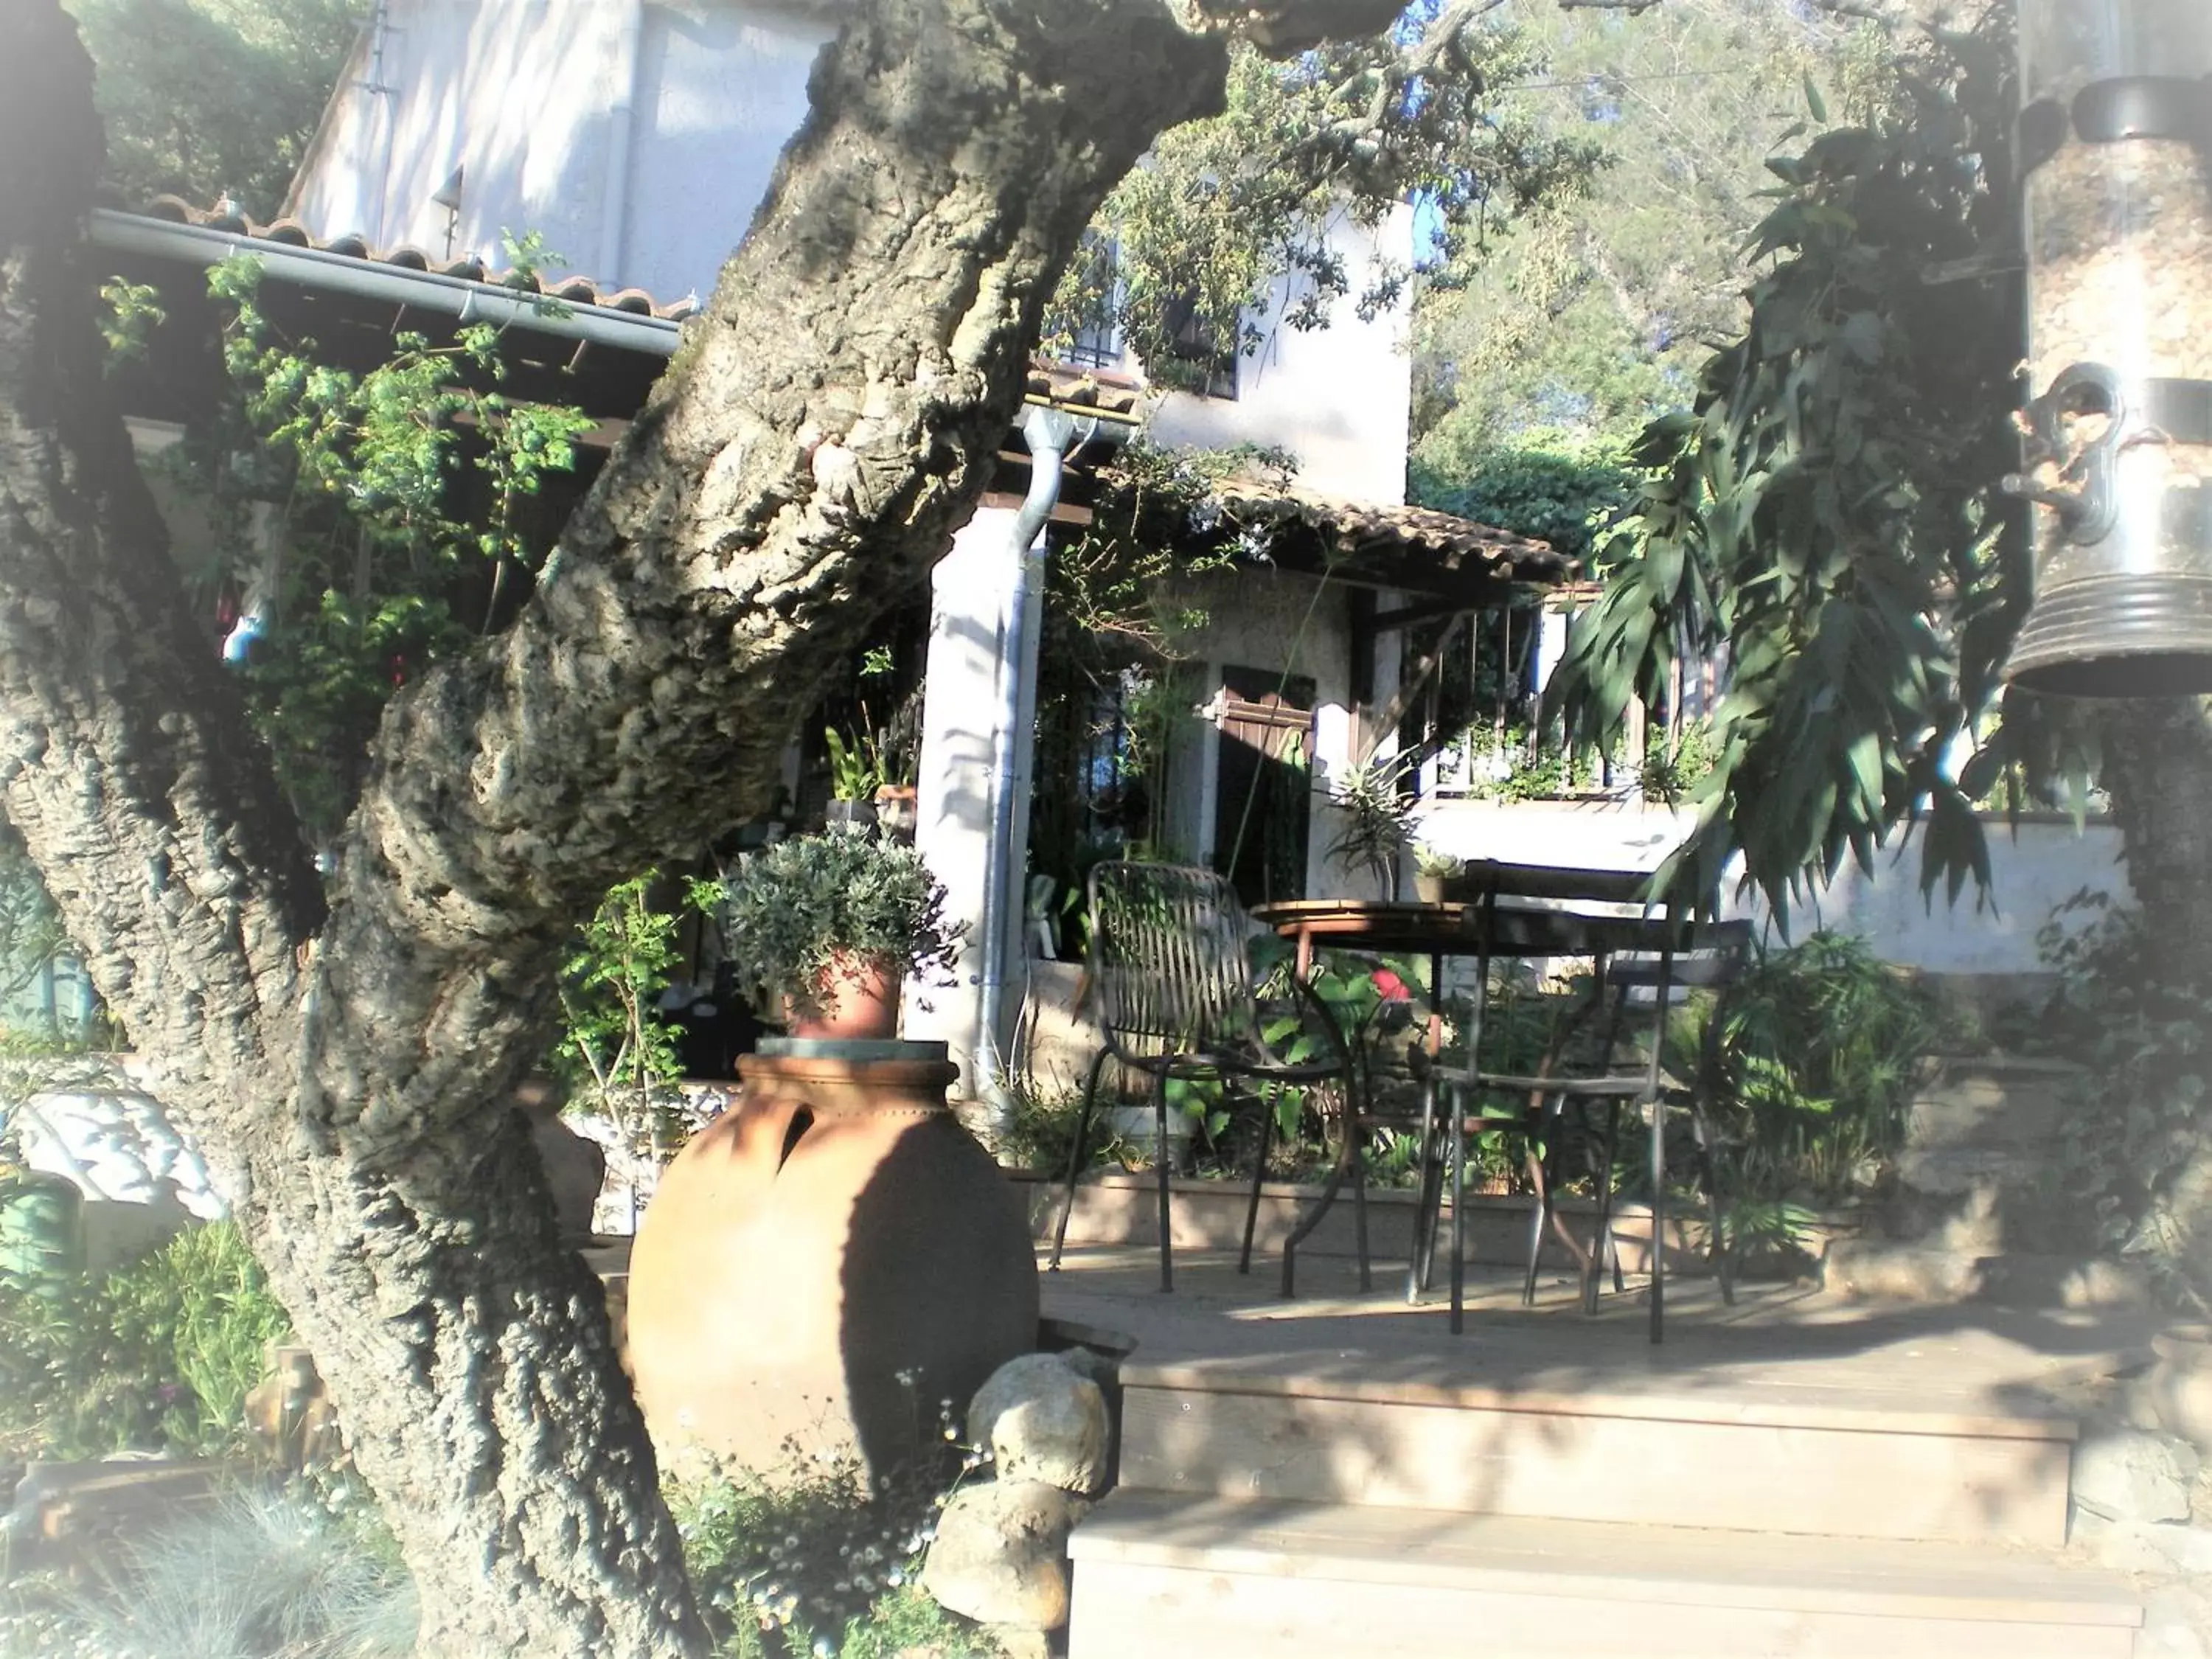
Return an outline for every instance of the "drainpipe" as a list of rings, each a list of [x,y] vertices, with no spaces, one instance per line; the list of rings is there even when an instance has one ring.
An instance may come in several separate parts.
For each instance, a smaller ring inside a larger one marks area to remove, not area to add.
[[[610,138],[604,209],[597,266],[600,281],[614,285],[633,279],[623,265],[628,198],[642,76],[641,38],[643,33],[645,0],[634,0],[620,27],[611,70],[618,91],[609,113]]]
[[[983,915],[982,962],[973,1060],[976,1091],[1002,1123],[1012,1105],[1003,1083],[1006,1063],[1000,1044],[1000,1012],[1007,975],[1012,890],[1019,875],[1012,848],[1018,744],[1020,734],[1024,664],[1045,559],[1038,540],[1059,498],[1066,458],[1097,434],[1101,422],[1091,416],[1078,440],[1079,418],[1062,410],[1030,404],[1024,409],[1021,428],[1030,453],[1031,479],[1011,536],[1012,550],[1020,564],[1002,611],[998,686],[999,712],[993,756],[993,826],[988,849]]]

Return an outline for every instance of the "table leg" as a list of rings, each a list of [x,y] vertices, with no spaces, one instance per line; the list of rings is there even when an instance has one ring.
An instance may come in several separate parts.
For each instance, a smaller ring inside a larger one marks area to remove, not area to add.
[[[1661,954],[1645,1100],[1651,1115],[1650,1164],[1651,1191],[1651,1291],[1649,1338],[1655,1346],[1663,1341],[1667,1206],[1665,1142],[1666,1109],[1662,1092],[1663,1048],[1667,1017],[1671,998],[1671,981],[1674,951],[1671,927],[1668,944]]]
[[[1485,950],[1478,955],[1478,972],[1467,1045],[1465,1096],[1453,1099],[1449,1112],[1450,1182],[1453,1212],[1449,1272],[1450,1299],[1449,1329],[1455,1335],[1464,1329],[1464,1289],[1466,1120],[1478,1090],[1480,1045],[1486,1008],[1489,933],[1485,933]]]
[[[1442,1200],[1443,1170],[1437,1156],[1437,1065],[1442,1048],[1442,955],[1432,951],[1429,957],[1431,1010],[1425,1039],[1430,1062],[1422,1092],[1422,1115],[1418,1147],[1418,1186],[1406,1295],[1407,1304],[1416,1304],[1431,1283]]]

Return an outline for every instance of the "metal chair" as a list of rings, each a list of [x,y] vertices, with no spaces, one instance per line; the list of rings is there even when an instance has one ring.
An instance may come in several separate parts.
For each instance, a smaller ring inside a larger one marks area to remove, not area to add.
[[[1151,1079],[1154,1116],[1162,1291],[1173,1290],[1168,1118],[1170,1083],[1177,1079],[1256,1085],[1266,1104],[1247,1214],[1239,1271],[1249,1271],[1277,1093],[1336,1079],[1349,1092],[1354,1071],[1346,1040],[1328,1010],[1297,975],[1288,951],[1277,951],[1255,967],[1252,943],[1273,936],[1254,927],[1227,879],[1210,870],[1119,860],[1096,866],[1089,877],[1089,976],[1105,1042],[1089,1068],[1049,1267],[1057,1270],[1085,1158],[1102,1071],[1109,1060]]]
[[[1735,1304],[1734,1284],[1725,1234],[1719,1175],[1719,1149],[1706,1109],[1720,1084],[1724,1011],[1717,1011],[1705,1026],[1695,1070],[1686,1081],[1662,1074],[1662,1091],[1648,1109],[1662,1113],[1678,1106],[1686,1109],[1691,1118],[1708,1219],[1707,1252],[1725,1304]],[[1673,960],[1668,975],[1673,989],[1710,989],[1723,999],[1742,975],[1751,954],[1755,929],[1748,920],[1715,923],[1698,929]],[[1613,1194],[1611,1177],[1619,1134],[1621,1100],[1613,1099],[1599,1140],[1596,1159],[1601,1195],[1595,1248],[1584,1262],[1583,1296],[1586,1311],[1595,1310],[1601,1253],[1611,1249],[1617,1290],[1622,1278],[1611,1224]],[[1615,998],[1607,1037],[1607,1062],[1632,995],[1642,990],[1663,998],[1661,961],[1650,956],[1620,958],[1609,964],[1608,981]]]
[[[1539,1103],[1547,1153],[1554,1152],[1565,1104],[1570,1099],[1607,1101],[1614,1121],[1623,1103],[1660,1103],[1668,1084],[1662,1069],[1663,1023],[1680,956],[1696,948],[1698,930],[1662,898],[1646,902],[1646,878],[1639,873],[1481,862],[1469,866],[1462,878],[1474,891],[1471,921],[1477,967],[1464,1069],[1445,1085],[1453,1103],[1441,1125],[1435,1121],[1435,1088],[1425,1101],[1424,1147],[1433,1146],[1441,1128],[1453,1206],[1450,1255],[1450,1330],[1463,1330],[1465,1171],[1469,1125],[1468,1097],[1486,1090],[1522,1095]],[[1597,1075],[1562,1075],[1548,1064],[1527,1075],[1484,1070],[1480,1063],[1491,963],[1498,957],[1594,958],[1597,974],[1592,1007],[1604,1000],[1608,966],[1616,957],[1649,957],[1656,1015],[1649,1055],[1635,1070],[1613,1071],[1611,1063],[1627,1000],[1620,997]],[[1656,1344],[1663,1334],[1665,1198],[1663,1106],[1655,1103],[1650,1157],[1653,1196],[1650,1335]],[[1410,1301],[1425,1288],[1437,1230],[1431,1211],[1424,1243],[1419,1231],[1407,1290]],[[1535,1261],[1551,1213],[1552,1181],[1544,1179],[1532,1223],[1530,1272],[1523,1299],[1532,1298]],[[1585,1296],[1594,1296],[1593,1268],[1585,1261]],[[1590,1261],[1603,1254],[1607,1235],[1601,1230]],[[1423,1196],[1426,1198],[1433,1180],[1424,1171]]]

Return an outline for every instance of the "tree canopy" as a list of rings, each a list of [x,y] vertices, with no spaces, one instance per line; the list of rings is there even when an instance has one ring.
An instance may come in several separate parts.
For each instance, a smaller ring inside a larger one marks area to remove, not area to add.
[[[275,216],[367,9],[364,0],[72,0],[71,7],[98,70],[94,96],[107,134],[107,182],[127,203],[139,204],[167,191],[206,206],[227,198],[262,219]]]

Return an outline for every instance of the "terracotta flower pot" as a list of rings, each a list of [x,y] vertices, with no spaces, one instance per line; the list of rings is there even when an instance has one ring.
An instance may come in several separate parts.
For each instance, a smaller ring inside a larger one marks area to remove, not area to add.
[[[2168,1431],[2191,1442],[2202,1450],[2212,1454],[2212,1329],[2200,1324],[2176,1326],[2153,1336],[2153,1346],[2159,1358],[2145,1381],[2157,1415]]]
[[[957,1413],[998,1365],[1036,1346],[1038,1280],[1022,1200],[1010,1181],[945,1107],[945,1088],[957,1076],[941,1044],[781,1042],[740,1060],[743,1103],[692,1139],[665,1173],[635,1240],[629,1284],[629,1361],[648,1426],[665,1460],[709,1455],[774,1478],[817,1451],[856,1451],[878,1473],[938,1442],[940,1401]]]
[[[878,789],[875,799],[878,824],[884,832],[897,840],[910,843],[914,838],[918,819],[918,792],[915,787],[885,784]]]
[[[803,1009],[795,1002],[786,1005],[786,1029],[791,1037],[814,1040],[887,1040],[896,1036],[902,980],[896,962],[888,957],[866,957],[847,952],[838,953],[816,989],[811,1010]]]

